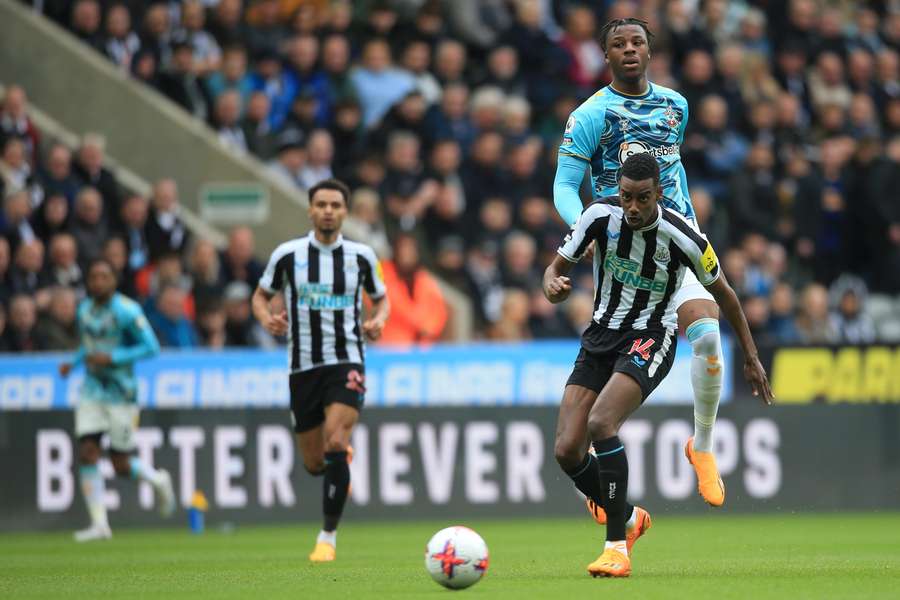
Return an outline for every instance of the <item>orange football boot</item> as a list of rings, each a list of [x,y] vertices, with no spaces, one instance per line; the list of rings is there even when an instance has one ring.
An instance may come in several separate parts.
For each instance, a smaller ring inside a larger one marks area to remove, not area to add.
[[[708,504],[715,507],[723,506],[725,499],[725,487],[717,468],[714,453],[695,451],[693,447],[693,437],[690,437],[685,446],[685,455],[694,468],[697,476],[699,493]]]
[[[590,575],[594,577],[628,577],[631,573],[631,566],[629,557],[613,548],[606,548],[602,554],[595,561],[588,565],[587,569]]]
[[[334,561],[336,557],[336,550],[334,546],[325,542],[317,542],[313,551],[309,556],[309,560],[313,562],[327,562]]]
[[[635,543],[646,531],[650,529],[652,522],[650,515],[644,508],[634,506],[635,526],[629,527],[626,532],[626,539],[629,555]],[[596,522],[600,525],[605,525],[607,521],[605,510],[589,498],[586,501],[587,508]]]

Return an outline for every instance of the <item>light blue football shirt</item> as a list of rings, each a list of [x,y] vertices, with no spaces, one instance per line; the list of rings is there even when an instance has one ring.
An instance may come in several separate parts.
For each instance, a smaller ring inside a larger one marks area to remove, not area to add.
[[[90,297],[82,301],[77,310],[77,319],[81,344],[75,358],[75,364],[82,362],[87,355],[97,352],[109,353],[113,362],[110,366],[97,369],[87,368],[80,396],[82,400],[117,403],[137,401],[137,383],[133,366],[135,361],[153,356],[159,352],[159,343],[140,306],[134,301],[116,292],[106,304],[97,304]]]
[[[680,149],[688,119],[688,103],[677,91],[648,82],[648,92],[639,96],[626,95],[608,86],[601,89],[578,107],[569,117],[559,151],[560,167],[572,157],[588,162],[590,168],[593,199],[618,195],[617,174],[623,162],[632,154],[647,152],[656,157],[659,162],[663,195],[663,205],[694,221],[695,215],[689,196],[686,175],[680,159]],[[558,180],[554,188],[555,203],[564,219],[571,225],[583,209],[577,195],[560,193]],[[557,180],[561,177],[558,169]]]

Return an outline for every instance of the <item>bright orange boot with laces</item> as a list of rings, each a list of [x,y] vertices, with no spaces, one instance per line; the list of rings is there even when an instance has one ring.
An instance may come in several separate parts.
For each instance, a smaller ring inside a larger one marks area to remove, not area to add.
[[[714,453],[695,451],[693,447],[693,437],[690,437],[685,446],[685,455],[695,470],[697,476],[699,493],[708,504],[714,507],[719,507],[724,504],[725,496],[725,487],[717,468]]]

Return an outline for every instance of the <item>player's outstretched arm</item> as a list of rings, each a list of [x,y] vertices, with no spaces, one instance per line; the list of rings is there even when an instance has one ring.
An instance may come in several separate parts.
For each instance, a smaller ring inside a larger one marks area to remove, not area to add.
[[[568,226],[573,226],[582,212],[582,204],[579,192],[587,164],[584,159],[569,155],[560,155],[558,158],[556,175],[554,180],[553,191],[554,204],[558,212]]]
[[[572,287],[570,279],[567,275],[571,270],[573,263],[560,255],[557,255],[554,260],[547,268],[544,273],[542,286],[544,295],[550,302],[555,304],[564,301],[570,294]]]
[[[274,295],[258,286],[253,295],[251,304],[253,315],[268,332],[275,336],[282,336],[286,334],[288,327],[287,314],[286,310],[273,314],[271,310],[270,301]]]
[[[707,287],[708,291],[712,294],[736,334],[744,355],[744,376],[750,384],[754,395],[759,396],[767,404],[771,404],[773,397],[765,371],[758,358],[758,353],[738,298],[726,279],[724,273],[720,273],[718,278]]]

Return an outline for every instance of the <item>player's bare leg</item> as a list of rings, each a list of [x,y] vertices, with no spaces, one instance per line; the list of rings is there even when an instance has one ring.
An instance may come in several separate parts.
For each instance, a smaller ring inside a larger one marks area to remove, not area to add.
[[[105,489],[105,480],[99,468],[99,463],[101,452],[99,442],[101,434],[82,436],[78,442],[79,460],[79,476],[81,489],[91,520],[91,524],[88,528],[78,531],[74,535],[74,539],[79,542],[83,542],[110,539],[112,536],[108,521],[106,508],[104,503]]]
[[[626,523],[628,464],[624,446],[617,434],[622,424],[641,404],[643,396],[640,386],[631,376],[617,372],[612,375],[589,412],[587,424],[588,433],[593,441],[602,482],[601,502],[606,512],[607,522],[607,533],[604,553],[588,566],[588,572],[594,576],[626,577],[632,573],[626,537]]]
[[[692,347],[691,377],[694,394],[694,436],[687,441],[684,452],[697,473],[699,492],[706,502],[713,506],[721,506],[725,499],[725,488],[718,471],[713,452],[713,432],[723,382],[723,357],[718,323],[719,311],[715,302],[707,299],[691,299],[678,306],[678,320]]]
[[[309,557],[312,562],[325,562],[334,560],[336,553],[336,530],[349,494],[350,478],[348,455],[352,431],[358,419],[358,410],[345,404],[333,403],[325,408],[326,419],[321,431],[322,449],[321,453],[322,467],[325,476],[323,484],[323,527],[318,536],[315,548]]]
[[[153,487],[158,509],[162,516],[168,518],[174,513],[176,506],[176,501],[170,473],[163,469],[156,469],[145,463],[136,456],[131,454],[110,450],[110,456],[116,475],[120,477],[146,481]]]

